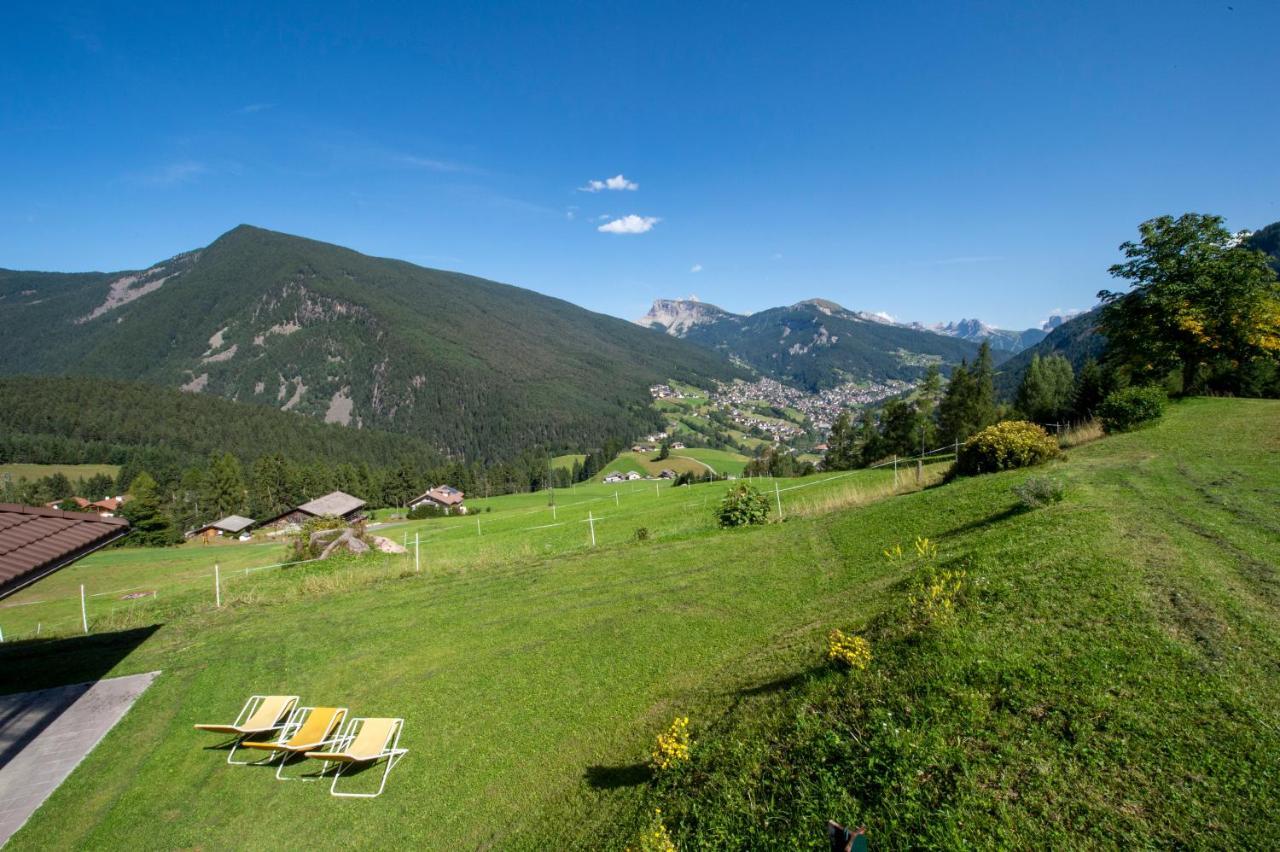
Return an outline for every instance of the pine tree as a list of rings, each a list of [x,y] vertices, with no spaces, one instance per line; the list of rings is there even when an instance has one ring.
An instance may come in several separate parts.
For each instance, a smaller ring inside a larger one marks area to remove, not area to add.
[[[828,439],[828,448],[824,461],[824,468],[830,470],[847,470],[856,467],[858,463],[857,438],[849,414],[847,411],[840,413],[832,427]]]
[[[205,480],[204,507],[209,516],[218,518],[244,511],[245,493],[245,484],[239,460],[229,452],[212,460]]]
[[[122,514],[131,524],[130,544],[142,546],[164,546],[176,543],[179,537],[170,520],[160,509],[156,481],[148,474],[142,471],[133,480],[128,490],[130,498],[122,507]]]
[[[1090,418],[1109,392],[1111,383],[1102,368],[1095,359],[1090,358],[1082,367],[1076,378],[1073,395],[1073,414],[1079,418]]]

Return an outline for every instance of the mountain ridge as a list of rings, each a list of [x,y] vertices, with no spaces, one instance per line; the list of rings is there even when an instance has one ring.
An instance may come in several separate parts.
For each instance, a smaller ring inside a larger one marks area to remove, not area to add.
[[[0,269],[0,374],[79,374],[132,379],[296,411],[330,422],[429,436],[444,453],[482,459],[507,457],[531,446],[574,449],[597,446],[609,437],[627,437],[658,425],[649,405],[648,386],[666,380],[712,381],[744,374],[691,344],[512,285],[363,254],[339,246],[241,224],[201,249],[182,253],[140,271],[57,274]]]

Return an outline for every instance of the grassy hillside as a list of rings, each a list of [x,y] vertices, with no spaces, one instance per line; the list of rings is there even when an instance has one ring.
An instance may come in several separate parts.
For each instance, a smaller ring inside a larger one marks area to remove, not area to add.
[[[101,639],[0,645],[0,687],[7,691],[69,680],[105,663],[116,674],[162,669],[159,680],[11,842],[13,848],[230,845],[268,848],[284,837],[315,836],[364,847],[623,848],[658,805],[682,848],[817,847],[826,817],[867,823],[877,846],[1079,845],[1273,847],[1279,839],[1269,808],[1280,795],[1280,714],[1272,697],[1280,690],[1279,529],[1272,520],[1280,489],[1280,404],[1201,399],[1178,406],[1156,428],[1079,447],[1045,472],[1068,483],[1064,503],[1019,515],[1008,488],[1028,477],[1022,471],[967,480],[826,514],[819,499],[781,524],[735,532],[714,531],[701,503],[726,483],[623,496],[636,501],[593,551],[582,540],[581,514],[613,499],[591,485],[558,494],[558,520],[550,520],[547,494],[512,496],[478,515],[481,525],[508,523],[514,547],[474,530],[476,517],[439,519],[407,527],[472,550],[413,576],[402,557],[267,571],[241,578],[223,610],[164,599],[98,626],[162,625],[120,661]],[[376,802],[338,803],[316,785],[278,783],[269,770],[227,766],[190,723],[228,718],[253,691],[289,691],[365,713],[406,715],[408,755]],[[908,568],[887,564],[880,550],[918,535],[937,540],[943,565],[965,569],[970,582],[954,621],[945,631],[919,636],[898,630]],[[642,764],[655,733],[679,713],[691,716],[696,742],[691,770],[654,784]],[[823,636],[835,625],[873,638],[873,667],[863,676],[831,673],[819,662]],[[635,542],[641,509],[674,524],[671,534]],[[788,500],[882,472],[861,473],[786,492]]]
[[[9,476],[15,481],[25,478],[33,481],[40,478],[61,473],[74,483],[79,480],[91,478],[98,475],[105,475],[114,478],[119,470],[119,466],[110,464],[42,464],[10,463],[0,465],[0,481]]]
[[[722,359],[686,342],[523,289],[470,276],[362,255],[340,247],[242,225],[203,248],[138,274],[67,276],[6,272],[0,275],[0,372],[78,374],[135,379],[290,410],[333,421],[418,435],[445,449],[474,458],[508,458],[529,446],[587,450],[608,437],[628,438],[662,422],[648,407],[648,385],[671,379],[709,380],[738,373]]]

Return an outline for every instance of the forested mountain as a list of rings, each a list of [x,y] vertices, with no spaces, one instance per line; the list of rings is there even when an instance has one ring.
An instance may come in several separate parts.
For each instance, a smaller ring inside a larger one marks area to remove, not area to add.
[[[530,291],[466,275],[423,268],[405,262],[370,257],[337,246],[242,225],[204,247],[136,272],[67,274],[0,271],[0,372],[7,374],[75,374],[130,379],[289,410],[341,424],[417,435],[447,454],[487,460],[509,458],[528,447],[588,449],[611,437],[628,437],[661,424],[648,405],[650,384],[671,379],[703,382],[739,373],[722,359],[687,342]]]
[[[976,354],[978,346],[971,342],[887,322],[864,313],[850,311],[832,302],[817,299],[746,315],[733,314],[696,301],[658,300],[648,316],[639,322],[666,327],[661,317],[675,317],[678,322],[667,327],[668,333],[701,345],[777,379],[814,392],[846,382],[918,379],[932,362],[946,368]]]
[[[1266,253],[1271,257],[1270,264],[1280,275],[1280,222],[1275,222],[1250,235],[1243,243],[1250,248]]]
[[[1045,339],[1015,355],[1001,364],[995,378],[996,389],[1003,399],[1011,399],[1024,372],[1035,356],[1045,357],[1052,354],[1060,354],[1068,360],[1077,372],[1089,358],[1099,359],[1106,347],[1106,340],[1096,329],[1100,316],[1100,309],[1096,308],[1067,320],[1054,328]]]

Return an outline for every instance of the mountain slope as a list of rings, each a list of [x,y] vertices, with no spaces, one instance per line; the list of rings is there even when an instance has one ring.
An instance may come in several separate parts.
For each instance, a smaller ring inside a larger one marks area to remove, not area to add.
[[[717,352],[779,380],[813,391],[852,381],[911,380],[920,377],[931,362],[946,368],[976,354],[977,346],[970,342],[887,322],[824,300],[810,300],[745,316],[730,313],[699,302],[659,299],[643,322],[664,327],[672,334]],[[665,317],[675,319],[670,325],[660,320]]]
[[[1009,398],[1015,393],[1022,376],[1034,356],[1044,357],[1054,354],[1065,356],[1076,371],[1090,358],[1100,359],[1106,347],[1105,337],[1097,331],[1097,324],[1100,318],[1100,308],[1095,308],[1087,312],[1073,317],[1054,328],[1044,340],[1018,353],[1000,365],[995,380],[996,388],[1002,397]]]
[[[201,250],[180,255],[142,272],[70,275],[0,271],[0,373],[73,373],[132,379],[274,406],[353,426],[370,426],[427,437],[443,450],[476,458],[503,458],[532,445],[573,448],[595,446],[608,435],[626,437],[655,425],[646,388],[655,381],[725,379],[737,373],[719,358],[685,342],[530,291],[466,275],[423,268],[405,262],[370,257],[337,246],[242,225]]]

